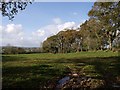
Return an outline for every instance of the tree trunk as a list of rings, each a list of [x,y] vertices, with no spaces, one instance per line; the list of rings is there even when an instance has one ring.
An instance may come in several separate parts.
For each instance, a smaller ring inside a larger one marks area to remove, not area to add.
[[[110,34],[109,37],[109,50],[112,50],[112,38]]]

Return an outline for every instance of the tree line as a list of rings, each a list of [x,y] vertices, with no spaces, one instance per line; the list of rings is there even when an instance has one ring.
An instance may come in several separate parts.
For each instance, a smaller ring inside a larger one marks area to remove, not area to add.
[[[61,53],[77,52],[81,51],[98,50],[103,50],[107,49],[112,50],[116,48],[117,49],[119,49],[120,47],[120,2],[95,2],[94,5],[90,11],[88,12],[89,20],[87,20],[81,25],[80,26],[79,30],[71,29],[67,29],[59,32],[59,33],[48,38],[43,43],[43,47],[42,45],[43,51],[44,52]]]
[[[42,52],[41,48],[37,47],[19,47],[8,45],[7,46],[1,47],[0,46],[1,50],[0,53],[3,54],[26,54],[37,53],[41,53]]]

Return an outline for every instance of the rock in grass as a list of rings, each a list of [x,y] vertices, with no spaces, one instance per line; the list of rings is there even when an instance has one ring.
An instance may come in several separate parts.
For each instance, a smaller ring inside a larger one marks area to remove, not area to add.
[[[93,78],[88,78],[87,80],[89,83],[92,79]]]
[[[77,73],[73,73],[72,76],[74,77],[78,77],[78,74]]]

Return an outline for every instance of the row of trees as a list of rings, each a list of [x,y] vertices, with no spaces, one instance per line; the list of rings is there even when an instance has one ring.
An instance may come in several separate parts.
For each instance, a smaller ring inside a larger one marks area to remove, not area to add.
[[[42,52],[41,49],[42,48],[39,48],[35,47],[37,48],[33,47],[35,48],[30,47],[32,48],[24,47],[18,47],[7,45],[8,46],[1,47],[1,49],[0,53],[5,54],[24,54],[37,53],[41,53]]]
[[[43,43],[43,51],[46,52],[60,53],[73,52],[93,50],[99,50],[108,49],[112,50],[113,48],[114,47],[119,48],[120,46],[120,2],[95,2],[93,8],[89,11],[88,16],[89,14],[90,19],[85,21],[80,27],[79,31],[77,30],[69,29],[62,31],[61,31],[56,35],[50,37],[45,41]]]
[[[62,53],[76,51],[77,50],[78,51],[81,49],[79,48],[81,43],[80,42],[82,38],[78,36],[80,35],[79,34],[78,31],[72,30],[68,30],[66,31],[62,31],[60,32],[56,35],[49,37],[45,42],[44,40],[43,47],[43,52],[54,52],[54,53],[58,52]]]
[[[2,47],[2,52],[0,53],[5,54],[20,54],[25,53],[25,50],[23,48],[11,47]]]

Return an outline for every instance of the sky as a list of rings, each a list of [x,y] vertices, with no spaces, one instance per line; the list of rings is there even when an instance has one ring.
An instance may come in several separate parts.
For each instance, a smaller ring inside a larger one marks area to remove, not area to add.
[[[9,44],[14,46],[25,47],[39,47],[41,43],[49,37],[56,34],[60,31],[65,29],[66,28],[76,28],[80,26],[85,20],[89,19],[88,14],[89,11],[91,10],[94,3],[92,2],[34,2],[33,4],[29,4],[24,11],[19,11],[19,12],[11,22],[8,18],[9,17],[2,17],[2,26],[0,23],[0,33],[2,33],[2,37],[0,41],[1,43],[2,41],[2,46],[5,46]]]

